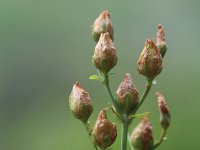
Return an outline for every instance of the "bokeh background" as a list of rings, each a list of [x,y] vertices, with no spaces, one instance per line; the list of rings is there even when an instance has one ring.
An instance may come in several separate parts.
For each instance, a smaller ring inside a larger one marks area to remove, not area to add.
[[[98,112],[109,103],[109,98],[101,83],[97,81],[90,81],[87,77],[97,72],[91,62],[95,44],[92,39],[91,34],[91,26],[94,20],[102,10],[108,9],[111,13],[112,20],[115,32],[115,44],[118,54],[118,65],[111,71],[117,74],[112,75],[111,84],[114,93],[126,72],[131,73],[134,81],[141,95],[145,85],[145,77],[138,75],[136,70],[137,66],[136,63],[147,37],[155,38],[157,24],[161,23],[165,26],[168,51],[164,59],[164,69],[157,79],[157,84],[153,86],[148,98],[142,107],[139,111],[141,113],[145,111],[150,112],[155,139],[159,138],[160,128],[158,120],[159,116],[156,100],[155,92],[159,90],[164,94],[170,107],[172,118],[172,123],[167,135],[168,140],[159,147],[160,150],[177,150],[200,149],[200,144],[199,140],[200,132],[199,110],[200,102],[199,97],[200,58],[199,38],[200,32],[200,0],[141,0],[123,1],[117,0],[101,1],[87,0],[89,1],[66,0],[1,0],[0,3],[0,150],[74,150],[93,149],[82,124],[77,120],[73,118],[69,110],[68,103],[68,97],[71,91],[72,85],[78,80],[90,94],[93,101],[95,110],[91,118],[91,124],[93,125],[96,119]],[[112,146],[115,150],[119,150],[120,132],[118,138],[114,145]],[[108,117],[113,121],[117,122],[117,126],[120,130],[120,125],[115,119],[111,113]],[[137,124],[139,119],[136,119],[130,128],[130,132]]]

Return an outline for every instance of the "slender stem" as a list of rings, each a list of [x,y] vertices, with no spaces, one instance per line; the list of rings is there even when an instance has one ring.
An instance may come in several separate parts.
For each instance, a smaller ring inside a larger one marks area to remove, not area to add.
[[[88,133],[89,138],[92,143],[95,150],[98,150],[97,146],[94,144],[91,138],[91,133],[89,125],[89,122],[85,123],[84,124],[85,128]]]
[[[109,78],[108,74],[104,74],[103,72],[102,76],[103,74],[103,82],[105,86],[106,90],[107,90],[110,97],[110,99],[111,99],[116,111],[117,111],[117,113],[121,114],[121,111],[116,101],[117,100],[115,100],[110,88],[109,82]]]
[[[127,140],[128,128],[128,124],[127,120],[124,120],[124,122],[122,122],[121,136],[121,150],[126,150],[127,148]]]
[[[128,132],[128,139],[129,147],[132,149],[130,150],[134,150],[134,148],[132,144],[130,134]]]
[[[158,141],[154,144],[153,149],[155,149],[162,143],[167,131],[167,129],[162,129],[161,135]]]
[[[140,107],[144,101],[150,90],[152,86],[152,81],[154,80],[151,80],[147,79],[148,82],[147,83],[144,91],[142,95],[136,108],[132,114],[135,114]]]

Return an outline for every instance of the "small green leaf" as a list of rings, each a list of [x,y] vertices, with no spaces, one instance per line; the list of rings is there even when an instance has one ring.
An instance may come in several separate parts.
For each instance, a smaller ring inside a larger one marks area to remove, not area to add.
[[[132,118],[143,118],[144,116],[148,116],[149,114],[149,112],[145,112],[141,114],[136,114],[129,116]]]
[[[91,75],[89,78],[89,79],[94,80],[100,80],[100,77],[97,75]]]

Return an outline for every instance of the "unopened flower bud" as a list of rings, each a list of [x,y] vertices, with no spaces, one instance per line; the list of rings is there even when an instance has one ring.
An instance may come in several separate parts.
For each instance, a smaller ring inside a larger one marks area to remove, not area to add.
[[[133,82],[130,74],[128,72],[125,76],[124,80],[121,83],[118,88],[117,93],[116,91],[117,98],[119,105],[121,108],[122,112],[126,114],[130,114],[134,109],[135,108],[136,108],[138,100],[138,91],[135,86]]]
[[[76,82],[73,87],[71,94],[69,98],[69,103],[70,109],[75,118],[76,118],[80,120],[85,123],[86,123],[88,119],[93,111],[93,106],[90,98],[88,93],[83,89],[79,82]]]
[[[103,33],[109,32],[109,34],[112,40],[113,40],[113,29],[110,17],[110,15],[109,11],[106,10],[102,12],[99,16],[94,22],[92,31],[92,35],[95,42],[98,42],[99,40],[99,38],[102,32]]]
[[[159,51],[160,51],[162,58],[164,57],[167,50],[167,47],[165,38],[165,34],[164,27],[160,24],[159,24],[157,29],[157,33],[156,46],[157,46]]]
[[[96,145],[103,150],[104,150],[113,144],[117,136],[117,131],[116,126],[115,124],[110,122],[107,117],[106,112],[105,110],[101,110],[101,111],[98,116],[97,120],[93,129],[92,133],[94,144]]]
[[[160,113],[160,123],[162,127],[162,128],[167,129],[169,127],[170,123],[171,116],[169,110],[168,106],[163,95],[161,93],[157,92],[156,91],[156,95],[158,100],[158,106]]]
[[[136,150],[153,150],[153,143],[154,139],[153,141],[152,131],[152,127],[151,123],[147,117],[144,117],[138,125],[133,131],[131,135],[131,140],[132,144],[135,149]]]
[[[102,72],[107,73],[116,65],[117,61],[117,55],[116,50],[114,46],[114,44],[111,39],[108,32],[106,33],[102,33],[98,42],[95,48],[94,52],[93,61],[95,66]]]
[[[149,79],[153,79],[161,72],[162,68],[162,57],[157,47],[154,43],[152,39],[147,39],[145,43],[144,49],[143,50],[140,56],[138,62],[137,60],[138,68],[138,72],[143,75],[147,77]]]

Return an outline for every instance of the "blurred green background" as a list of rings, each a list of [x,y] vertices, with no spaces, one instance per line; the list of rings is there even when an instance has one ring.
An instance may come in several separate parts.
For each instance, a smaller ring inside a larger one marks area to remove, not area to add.
[[[145,111],[151,112],[150,115],[152,121],[155,140],[159,137],[160,129],[158,120],[159,116],[155,94],[156,91],[161,91],[165,96],[170,108],[172,116],[172,123],[167,135],[168,140],[159,147],[160,150],[187,150],[200,149],[200,144],[199,140],[200,132],[199,110],[200,102],[199,98],[200,54],[199,44],[200,26],[200,1],[196,0],[142,0],[122,1],[118,0],[100,1],[90,0],[86,1],[68,0],[1,0],[0,3],[0,150],[84,150],[82,149],[92,150],[93,148],[81,123],[72,117],[68,105],[68,97],[71,91],[72,85],[78,80],[90,94],[94,104],[95,110],[91,118],[91,123],[94,124],[97,115],[101,108],[105,107],[109,101],[109,97],[101,84],[97,81],[89,81],[88,76],[96,73],[96,69],[92,66],[91,59],[95,44],[92,39],[91,34],[91,26],[94,20],[102,10],[108,9],[111,13],[112,20],[115,32],[115,44],[118,54],[118,65],[111,71],[118,74],[112,75],[111,84],[114,93],[126,72],[130,72],[137,87],[141,94],[145,84],[145,77],[138,75],[136,70],[137,66],[136,63],[144,44],[146,38],[151,37],[155,38],[157,24],[161,23],[165,26],[168,51],[164,60],[164,68],[162,73],[157,79],[158,83],[154,85],[145,103],[139,111],[141,113]],[[112,146],[115,150],[119,150],[120,132],[118,138],[114,145]],[[137,119],[130,128],[130,131],[135,127],[139,120]],[[110,113],[109,117],[113,121],[117,122]],[[119,130],[120,124],[116,123]]]

